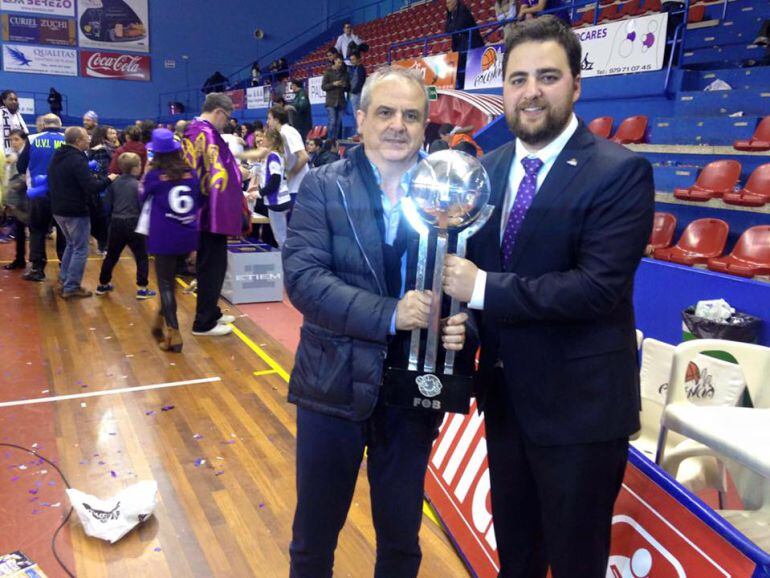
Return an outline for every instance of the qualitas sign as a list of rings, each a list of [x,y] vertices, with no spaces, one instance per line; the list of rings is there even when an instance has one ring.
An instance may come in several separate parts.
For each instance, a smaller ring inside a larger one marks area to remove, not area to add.
[[[151,77],[151,60],[149,56],[143,55],[133,55],[109,52],[102,52],[80,51],[80,60],[81,75],[94,78],[132,80],[149,81]]]

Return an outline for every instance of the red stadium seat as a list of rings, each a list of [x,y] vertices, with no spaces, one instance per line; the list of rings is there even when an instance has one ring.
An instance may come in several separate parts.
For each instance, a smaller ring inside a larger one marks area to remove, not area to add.
[[[659,12],[661,8],[661,0],[646,0],[645,4],[643,9],[644,13],[653,12]]]
[[[576,23],[577,26],[584,25],[593,25],[595,16],[595,9],[591,9],[583,12],[580,18]]]
[[[770,116],[766,116],[759,124],[755,130],[753,136],[748,140],[739,140],[734,142],[733,147],[738,150],[745,151],[766,151],[770,150]]]
[[[588,128],[594,135],[607,139],[610,137],[614,120],[612,117],[606,116],[602,117],[599,117],[593,120],[589,123]]]
[[[602,8],[599,14],[598,22],[602,22],[606,20],[615,20],[618,13],[618,4],[612,4]]]
[[[625,118],[618,128],[615,134],[610,140],[619,144],[636,144],[644,142],[648,121],[647,117],[642,115]]]
[[[699,6],[694,6],[689,9],[688,14],[687,23],[695,23],[703,21],[705,16],[705,5],[697,5]]]
[[[631,0],[623,4],[619,12],[619,16],[634,16],[640,13],[640,0]]]
[[[707,265],[710,270],[745,277],[753,277],[757,275],[770,275],[770,226],[762,225],[749,228],[741,235],[732,252],[727,256],[709,259]]]
[[[648,247],[653,250],[670,247],[675,232],[677,221],[676,217],[672,214],[663,212],[655,212],[654,216],[653,227],[648,244]]]
[[[695,184],[686,189],[676,189],[674,195],[677,199],[690,201],[705,202],[713,198],[718,198],[734,190],[741,173],[741,165],[737,160],[727,159],[709,163],[704,167],[698,176]]]
[[[656,249],[653,255],[655,259],[673,262],[685,265],[705,264],[711,258],[721,256],[725,246],[729,230],[728,224],[724,220],[709,218],[695,220],[688,225],[675,246],[667,248]]]
[[[770,163],[766,163],[756,168],[750,176],[743,189],[737,192],[724,193],[723,199],[725,203],[730,204],[755,207],[762,206],[770,201]]]

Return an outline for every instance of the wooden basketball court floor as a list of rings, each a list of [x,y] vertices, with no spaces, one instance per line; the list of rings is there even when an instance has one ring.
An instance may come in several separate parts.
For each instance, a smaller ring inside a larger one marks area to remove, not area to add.
[[[23,282],[20,272],[0,271],[0,443],[24,446],[57,464],[74,488],[105,498],[140,480],[156,480],[160,499],[154,516],[115,544],[88,537],[74,514],[57,538],[56,547],[63,561],[79,577],[288,577],[288,549],[294,505],[295,407],[286,402],[288,376],[291,370],[299,316],[287,303],[249,306],[241,310],[222,302],[237,318],[235,334],[218,338],[197,338],[190,335],[195,296],[180,289],[177,300],[185,347],[180,355],[160,351],[150,334],[150,323],[159,306],[159,298],[138,302],[134,296],[135,264],[127,251],[114,271],[115,293],[67,302],[55,295],[58,262],[49,260],[46,283]],[[0,445],[0,554],[21,550],[38,562],[50,577],[66,576],[53,557],[50,539],[69,508],[62,480],[54,468],[30,453]],[[336,552],[335,576],[365,577],[373,574],[375,547],[366,474],[363,466],[353,503]],[[448,538],[435,522],[424,516],[420,538],[424,553],[420,577],[468,577],[468,573]],[[95,288],[101,258],[90,257],[83,286]],[[0,265],[12,258],[12,245],[0,245]]]

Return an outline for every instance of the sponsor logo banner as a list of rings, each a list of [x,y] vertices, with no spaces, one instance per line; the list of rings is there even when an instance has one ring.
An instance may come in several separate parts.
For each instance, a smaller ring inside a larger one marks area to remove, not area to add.
[[[7,72],[16,72],[36,74],[45,74],[69,76],[77,76],[77,50],[54,47],[33,46],[13,44],[3,44],[3,70]]]
[[[8,14],[2,14],[2,37],[4,41],[67,46],[75,46],[75,30],[74,21],[56,18],[27,16]]]
[[[225,94],[229,96],[233,103],[234,109],[240,110],[245,108],[245,93],[243,89],[238,89],[234,90],[225,91]]]
[[[308,79],[308,96],[311,104],[325,104],[326,100],[326,94],[322,87],[323,76],[316,76]]]
[[[427,86],[436,86],[437,88],[454,89],[456,81],[459,54],[455,52],[417,58],[412,58],[398,61],[393,64],[417,70],[422,76],[424,81]]]
[[[35,115],[35,102],[34,98],[24,97],[19,97],[19,112],[24,115]]]
[[[254,87],[250,87],[246,89],[246,109],[264,109],[270,107],[270,93],[269,86],[256,86]]]
[[[581,43],[583,57],[581,65],[583,78],[660,70],[663,66],[668,13],[663,13],[578,29],[574,31]]]
[[[705,578],[730,576],[734,578],[748,578],[753,576],[756,564],[744,553],[729,543],[722,534],[705,523],[688,509],[687,502],[700,509],[700,504],[685,494],[679,499],[665,490],[665,475],[649,465],[639,453],[632,450],[621,491],[616,503],[612,524],[612,540],[607,577],[618,578],[652,577],[659,578]],[[480,578],[494,578],[500,573],[490,498],[490,479],[483,417],[477,414],[475,399],[468,415],[447,414],[433,447],[426,478],[426,494],[474,575]]]
[[[494,45],[470,50],[467,55],[465,80],[463,85],[465,90],[500,87],[502,86],[502,68],[504,49],[504,45]]]
[[[149,81],[151,77],[151,60],[149,56],[143,55],[135,55],[106,52],[80,51],[80,66],[82,76],[95,78]]]
[[[10,11],[27,12],[41,14],[73,17],[75,13],[75,0],[0,0],[0,9]]]
[[[79,0],[77,18],[80,47],[113,50],[144,52],[149,52],[149,40],[150,34],[149,23],[148,0],[123,0],[119,3],[105,3],[101,0]]]

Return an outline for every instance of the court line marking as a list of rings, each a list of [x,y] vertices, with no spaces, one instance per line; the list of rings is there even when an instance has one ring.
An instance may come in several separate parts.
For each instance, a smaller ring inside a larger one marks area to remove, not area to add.
[[[268,370],[254,371],[253,374],[255,376],[261,376],[275,374],[279,373],[275,370],[272,369]]]
[[[276,373],[287,383],[289,382],[289,375],[284,368],[260,347],[255,343],[237,327],[231,323],[230,325],[233,329],[233,333],[248,347],[253,351]],[[189,288],[189,285],[185,282],[177,277],[177,282],[185,289]]]
[[[71,394],[5,402],[0,403],[0,408],[17,406],[20,405],[46,403],[57,401],[88,398],[93,397],[119,394],[132,392],[152,390],[166,388],[204,383],[221,382],[221,377],[210,377],[197,379],[181,381],[161,383],[142,386],[129,387],[76,394]]]

